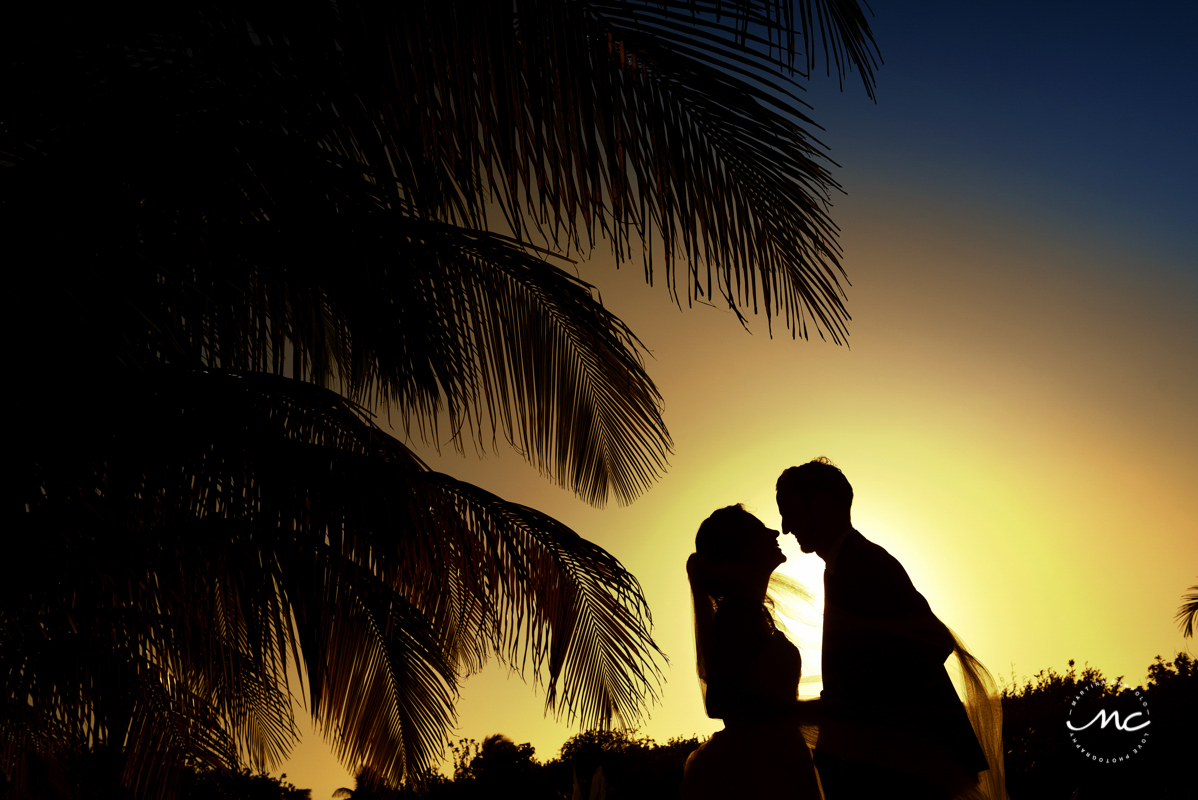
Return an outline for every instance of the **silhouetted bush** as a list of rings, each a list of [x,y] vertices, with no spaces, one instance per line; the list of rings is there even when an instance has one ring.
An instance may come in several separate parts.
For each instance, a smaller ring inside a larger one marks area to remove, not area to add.
[[[1147,797],[1177,800],[1196,797],[1190,766],[1198,743],[1193,719],[1198,707],[1198,667],[1192,657],[1180,652],[1171,663],[1158,656],[1149,668],[1146,687],[1129,687],[1121,676],[1108,681],[1097,668],[1086,666],[1079,677],[1072,659],[1064,676],[1051,669],[1041,671],[1021,687],[1009,687],[1003,692],[1004,742],[1008,793],[1013,800],[1092,800]],[[1151,738],[1141,753],[1119,763],[1098,763],[1075,747],[1066,724],[1071,704],[1087,686],[1087,697],[1112,708],[1131,699],[1140,690],[1151,725]]]
[[[184,780],[183,791],[179,794],[183,800],[311,800],[311,790],[298,788],[286,780],[286,775],[276,778],[266,774],[256,774],[244,769],[238,772],[222,771],[210,771],[195,773]]]
[[[503,735],[490,736],[480,744],[473,740],[462,740],[453,747],[454,775],[452,781],[440,775],[429,775],[424,787],[408,787],[390,795],[378,794],[379,800],[422,798],[426,800],[504,800],[518,798],[522,800],[571,800],[576,775],[584,799],[589,797],[590,786],[598,770],[602,767],[607,800],[676,800],[686,757],[702,743],[696,737],[674,738],[662,745],[650,738],[638,736],[636,730],[620,731],[592,730],[575,735],[566,741],[557,758],[543,763],[536,761],[533,747],[527,743],[517,745]],[[360,800],[356,791],[352,800]]]
[[[576,772],[586,797],[586,788],[598,768],[602,767],[608,798],[612,800],[635,800],[677,797],[686,757],[702,743],[695,737],[671,739],[663,745],[650,738],[637,736],[635,731],[589,731],[572,736],[563,746],[558,758],[546,766],[554,775],[554,787],[572,786],[572,775]]]
[[[8,783],[0,783],[0,798],[25,798],[31,795],[62,800],[141,800],[141,796],[121,783],[121,770],[123,763],[118,754],[103,751],[97,752],[79,751],[57,764],[61,771],[52,779],[30,787],[25,793],[16,793]],[[184,767],[179,776],[176,796],[181,800],[312,800],[310,790],[298,788],[286,780],[286,774],[277,778],[264,773],[256,773],[244,768],[240,770],[199,770]]]

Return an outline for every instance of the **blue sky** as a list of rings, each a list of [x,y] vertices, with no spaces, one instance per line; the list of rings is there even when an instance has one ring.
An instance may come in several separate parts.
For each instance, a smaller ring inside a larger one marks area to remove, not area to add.
[[[885,62],[878,74],[877,105],[870,103],[855,80],[846,81],[844,95],[837,93],[835,80],[812,80],[808,94],[834,159],[844,167],[837,174],[849,192],[867,191],[879,182],[899,183],[913,193],[953,196],[1084,235],[1113,238],[1139,248],[1152,248],[1164,265],[1198,274],[1194,253],[1198,242],[1198,61],[1192,56],[1198,24],[1198,4],[1176,2],[1141,5],[1105,3],[919,2],[900,4],[875,2],[872,24]]]

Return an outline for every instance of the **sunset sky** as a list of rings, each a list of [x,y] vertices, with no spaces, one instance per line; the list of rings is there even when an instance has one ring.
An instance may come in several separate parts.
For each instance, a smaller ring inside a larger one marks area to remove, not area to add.
[[[884,58],[875,106],[852,78],[840,95],[834,80],[815,80],[809,96],[846,194],[835,198],[852,318],[849,346],[797,340],[757,316],[747,334],[728,310],[673,305],[664,285],[646,286],[638,263],[617,270],[603,249],[578,269],[644,342],[675,446],[668,474],[632,506],[593,509],[542,478],[512,450],[479,457],[419,448],[430,466],[551,514],[616,555],[641,581],[653,612],[656,641],[669,657],[662,694],[640,731],[657,739],[714,732],[722,723],[705,718],[696,677],[685,564],[699,522],[716,507],[743,501],[771,527],[780,526],[772,488],[781,469],[826,454],[844,470],[855,489],[854,525],[897,557],[932,607],[1001,681],[1021,680],[1047,667],[1063,671],[1071,658],[1141,683],[1153,658],[1187,648],[1173,620],[1183,591],[1198,581],[1198,70],[1192,54],[1198,7],[1182,1],[1143,6],[1075,2],[877,3],[873,25]],[[497,732],[534,745],[538,759],[550,759],[576,728],[544,716],[543,693],[495,665],[464,683],[457,736],[478,739]],[[351,780],[313,733],[281,771],[321,800]],[[819,591],[822,562],[786,537],[784,570]],[[819,673],[819,628],[795,627],[807,674]],[[821,595],[808,618],[818,624]]]

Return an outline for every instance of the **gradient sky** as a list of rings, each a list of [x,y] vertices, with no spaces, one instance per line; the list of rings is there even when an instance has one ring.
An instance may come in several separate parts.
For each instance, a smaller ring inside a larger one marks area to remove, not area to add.
[[[1086,2],[878,3],[873,25],[884,58],[875,106],[851,80],[840,95],[834,81],[816,80],[809,95],[847,194],[836,199],[852,319],[849,347],[769,336],[760,316],[746,334],[729,312],[707,307],[678,310],[662,286],[646,287],[638,265],[616,271],[605,253],[580,266],[580,275],[600,288],[605,305],[629,323],[651,352],[649,371],[661,391],[676,448],[668,475],[631,507],[594,510],[543,479],[512,450],[480,458],[420,449],[432,467],[548,512],[614,553],[641,580],[655,616],[655,638],[670,658],[661,697],[640,732],[658,739],[714,732],[721,724],[704,716],[696,677],[685,563],[698,523],[715,507],[743,501],[773,528],[780,524],[771,487],[782,468],[825,454],[843,468],[855,488],[854,524],[897,557],[935,610],[1000,680],[1011,682],[1074,659],[1141,683],[1151,660],[1187,647],[1172,619],[1185,588],[1198,582],[1198,161],[1198,67],[1191,54],[1198,6],[1175,1],[1146,7]],[[457,736],[479,739],[498,732],[534,744],[539,759],[550,759],[576,728],[543,716],[543,693],[494,664],[463,686]],[[321,800],[351,780],[312,733],[281,771]],[[819,590],[822,563],[786,538],[784,570]],[[807,674],[819,673],[819,627],[795,626]]]

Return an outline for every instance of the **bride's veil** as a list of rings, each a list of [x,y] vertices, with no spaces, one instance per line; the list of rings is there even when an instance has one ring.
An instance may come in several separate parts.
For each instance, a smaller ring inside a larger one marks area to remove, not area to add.
[[[1002,738],[1002,713],[1001,698],[993,678],[985,666],[970,653],[957,635],[949,629],[955,644],[953,656],[960,674],[961,684],[959,691],[964,694],[963,701],[965,709],[978,741],[989,765],[989,769],[979,774],[979,782],[976,792],[963,797],[991,800],[1006,800],[1004,752]]]

